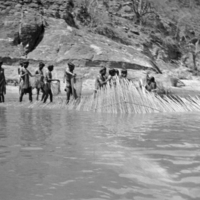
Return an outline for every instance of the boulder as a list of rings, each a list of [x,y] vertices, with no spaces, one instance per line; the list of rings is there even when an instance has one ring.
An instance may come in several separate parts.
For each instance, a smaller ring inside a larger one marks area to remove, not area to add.
[[[42,60],[57,64],[57,65],[66,63],[69,61],[74,61],[77,65],[82,66],[89,66],[94,67],[98,66],[103,63],[110,67],[122,67],[123,63],[127,68],[138,69],[150,69],[155,70],[149,58],[140,52],[132,46],[123,45],[113,41],[104,36],[99,35],[89,32],[82,31],[72,27],[66,24],[64,20],[49,18],[48,21],[48,26],[45,32],[43,39],[36,49],[28,54],[28,58],[32,60]]]
[[[130,41],[128,37],[122,32],[120,28],[112,26],[97,26],[96,30],[88,31],[83,28],[77,30],[72,13],[73,7],[73,1],[69,0],[24,0],[18,1],[8,0],[9,14],[0,14],[0,57],[4,57],[10,63],[20,59],[25,55],[31,60],[35,62],[43,61],[53,63],[57,65],[62,65],[69,61],[74,61],[77,65],[82,66],[96,67],[103,63],[110,67],[122,67],[124,63],[127,68],[140,69],[151,69],[156,70],[149,57],[144,55],[139,47]],[[2,2],[2,11],[6,10],[5,1],[0,0]],[[115,5],[120,10],[120,3]]]
[[[41,16],[34,12],[28,12],[26,13],[25,13],[19,29],[19,40],[22,45],[24,48],[24,54],[26,54],[32,51],[37,45],[41,39],[42,36],[44,32],[44,29],[43,20]]]

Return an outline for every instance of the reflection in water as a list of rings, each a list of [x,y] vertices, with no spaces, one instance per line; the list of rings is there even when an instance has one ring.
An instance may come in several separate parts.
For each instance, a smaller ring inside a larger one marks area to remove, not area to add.
[[[175,200],[192,199],[200,199],[200,194],[199,190],[200,184],[200,158],[199,146],[200,148],[199,126],[200,114],[174,115],[128,116],[104,115],[89,113],[82,113],[51,110],[38,110],[18,108],[14,109],[5,108],[0,108],[0,199],[5,200],[35,200],[92,199],[97,200],[109,199],[113,200],[120,199],[136,199],[140,200],[171,199]]]
[[[8,136],[6,136],[7,132],[7,124],[6,109],[5,108],[1,108],[0,111],[0,128],[1,126],[0,131],[0,139],[4,139]]]

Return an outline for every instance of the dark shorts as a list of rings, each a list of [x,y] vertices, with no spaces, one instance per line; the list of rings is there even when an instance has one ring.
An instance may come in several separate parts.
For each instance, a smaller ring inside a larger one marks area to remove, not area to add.
[[[32,87],[28,87],[30,88],[22,89],[22,91],[25,95],[26,94],[32,93]]]
[[[66,86],[65,90],[68,94],[68,91],[71,95],[72,93],[72,87],[70,86]]]
[[[0,95],[6,94],[6,86],[2,84],[0,87]]]

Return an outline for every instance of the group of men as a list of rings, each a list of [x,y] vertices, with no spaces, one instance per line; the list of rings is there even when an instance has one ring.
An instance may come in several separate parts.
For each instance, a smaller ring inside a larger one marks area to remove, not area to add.
[[[49,96],[51,103],[53,100],[53,95],[51,86],[53,81],[61,82],[60,80],[52,78],[52,72],[54,69],[54,65],[48,65],[46,74],[43,70],[45,66],[44,62],[40,62],[38,68],[33,75],[28,69],[29,63],[28,61],[22,61],[18,69],[19,81],[19,102],[22,102],[24,94],[29,94],[29,101],[32,102],[32,92],[33,86],[30,82],[30,77],[35,77],[35,83],[34,88],[36,88],[37,92],[36,96],[36,100],[39,100],[40,91],[42,91],[42,96],[41,100],[45,104]],[[109,69],[107,76],[107,67],[102,66],[97,77],[96,76],[95,85],[94,98],[98,90],[102,88],[108,83],[115,85],[118,78],[123,79],[129,80],[127,78],[128,72],[127,74],[127,69],[123,67],[120,74],[119,70],[115,69]],[[69,103],[70,97],[72,96],[77,99],[76,91],[74,86],[76,78],[76,74],[74,72],[75,66],[73,63],[69,62],[67,67],[64,72],[63,83],[66,83],[65,92],[66,90],[66,103]],[[2,67],[3,62],[0,60],[0,102],[4,102],[4,96],[6,93],[6,81],[4,71]],[[150,92],[156,89],[156,83],[154,77],[150,77],[147,74],[146,81],[146,87],[145,85],[146,90]]]
[[[108,74],[107,76],[107,71],[106,67],[102,66],[99,72],[99,74],[96,78],[95,83],[95,91],[94,95],[96,96],[96,94],[99,89],[104,87],[107,83],[111,83],[111,81],[113,85],[116,85],[116,82],[117,78],[123,79],[127,79],[127,70],[126,68],[122,68],[121,73],[122,74],[119,74],[119,70],[118,69],[114,69],[114,68],[109,70]]]
[[[20,93],[19,102],[22,102],[24,94],[28,94],[29,96],[29,101],[32,102],[32,93],[33,85],[31,85],[30,78],[31,77],[35,77],[35,87],[37,91],[36,101],[37,100],[39,100],[39,96],[40,90],[43,92],[41,101],[42,100],[45,104],[47,100],[50,95],[50,102],[54,101],[53,100],[53,95],[51,89],[51,82],[54,81],[60,81],[56,79],[52,79],[52,72],[54,68],[54,66],[53,65],[49,65],[47,68],[48,70],[46,74],[44,74],[43,69],[45,65],[43,62],[39,63],[39,66],[34,75],[33,76],[29,70],[28,71],[29,62],[27,61],[22,61],[24,62],[20,62],[20,67],[18,68],[19,82],[19,91]]]
[[[20,68],[18,69],[19,79],[20,96],[19,101],[21,102],[24,94],[29,94],[29,99],[31,103],[32,101],[32,90],[33,88],[30,83],[29,77],[35,77],[35,87],[37,91],[36,100],[39,100],[39,95],[41,90],[42,91],[42,95],[41,102],[42,100],[45,104],[49,96],[51,102],[53,102],[53,95],[51,85],[52,87],[52,82],[55,81],[60,82],[60,80],[52,78],[52,71],[54,70],[54,66],[52,65],[48,65],[47,68],[47,72],[45,73],[44,74],[43,69],[46,65],[42,62],[40,62],[37,70],[36,70],[34,75],[32,75],[28,69],[27,70],[29,63],[30,62],[26,61],[20,63]],[[68,67],[64,72],[63,82],[65,83],[66,81],[66,86],[65,90],[67,95],[67,98],[66,103],[69,103],[70,97],[72,95],[76,98],[75,90],[73,85],[76,74],[73,73],[75,66],[73,63],[68,63]]]
[[[23,102],[23,96],[26,94],[30,95],[29,96],[29,101],[31,102],[33,101],[32,94],[32,90],[34,87],[37,91],[36,100],[39,100],[39,95],[41,90],[42,92],[42,96],[41,101],[45,104],[49,96],[51,102],[53,102],[53,95],[51,85],[52,87],[52,82],[55,81],[60,82],[60,80],[52,78],[52,71],[54,70],[54,66],[52,65],[48,65],[47,67],[47,71],[45,74],[43,70],[45,66],[44,62],[40,62],[38,68],[33,75],[28,69],[29,63],[29,61],[21,61],[20,63],[20,67],[18,68],[18,72],[19,80],[18,78],[19,86],[19,102]],[[63,82],[67,84],[65,90],[67,95],[66,102],[67,103],[69,103],[70,97],[72,95],[76,98],[77,98],[76,91],[74,87],[75,78],[76,76],[73,71],[74,71],[75,65],[72,63],[68,63],[68,67],[64,72]],[[3,63],[4,62],[0,60],[0,103],[5,101],[4,96],[6,93],[6,80],[4,70],[2,67]],[[31,84],[30,77],[34,77],[35,79],[35,84]]]
[[[107,68],[102,66],[99,72],[99,74],[96,78],[95,85],[95,89],[94,96],[96,96],[96,94],[99,89],[104,87],[108,82],[111,83],[111,81],[113,85],[116,85],[116,81],[118,77],[120,80],[125,79],[128,81],[130,81],[127,77],[128,73],[126,68],[122,67],[120,76],[119,74],[119,70],[115,69],[110,69],[108,73],[110,75],[107,75]],[[149,72],[148,72],[143,83],[140,83],[139,81],[140,88],[144,87],[146,91],[151,92],[156,92],[157,90],[157,85],[154,77],[153,76],[151,77],[149,76]]]

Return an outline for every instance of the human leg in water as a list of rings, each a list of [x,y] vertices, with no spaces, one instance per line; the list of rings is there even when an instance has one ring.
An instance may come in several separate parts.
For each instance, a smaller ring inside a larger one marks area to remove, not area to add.
[[[40,88],[36,88],[37,92],[36,97],[37,102],[39,100]]]
[[[45,93],[43,103],[47,103],[46,102],[48,98],[49,94],[47,91],[46,94]]]
[[[42,96],[41,101],[44,101],[45,97],[46,97],[46,93],[43,93]]]
[[[50,102],[53,102],[53,95],[51,89],[48,89],[46,92],[45,96],[44,97],[44,101],[43,101],[45,104],[48,98],[49,95],[50,97]]]
[[[72,93],[72,88],[70,87],[66,87],[66,104],[68,104],[70,99],[70,97]]]
[[[50,88],[49,92],[50,98],[50,102],[53,102],[53,94]]]
[[[20,90],[20,93],[19,102],[22,102],[23,98],[24,92],[23,90]]]
[[[29,91],[29,101],[32,102],[32,88],[30,88]]]
[[[41,87],[42,95],[41,101],[43,101],[45,97],[46,93],[46,92],[44,88],[45,87]]]
[[[1,102],[5,102],[4,94],[2,94],[1,97]]]

